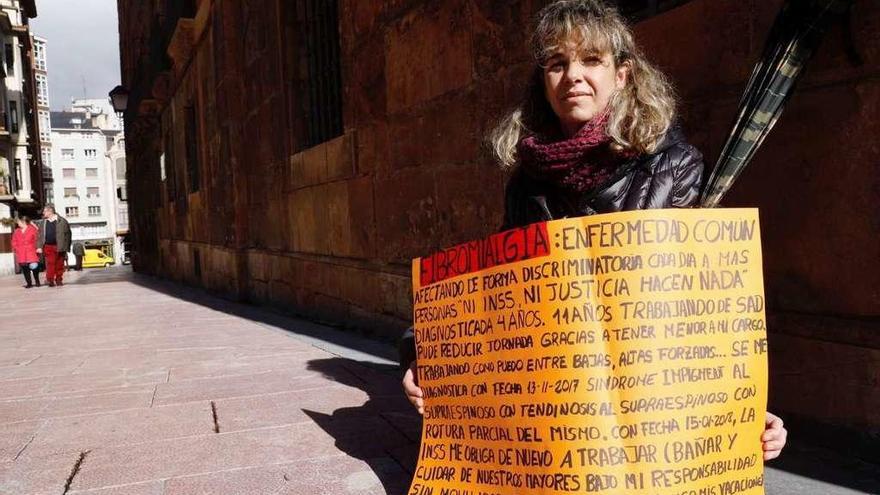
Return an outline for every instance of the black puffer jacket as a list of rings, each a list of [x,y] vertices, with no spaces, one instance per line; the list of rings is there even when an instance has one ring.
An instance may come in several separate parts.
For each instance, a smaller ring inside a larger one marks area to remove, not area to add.
[[[517,170],[510,179],[506,189],[504,222],[501,231],[541,221],[603,213],[648,209],[694,207],[699,199],[704,165],[701,153],[686,141],[680,129],[676,127],[668,132],[657,151],[649,155],[642,155],[622,165],[615,176],[594,192],[578,197],[571,197],[551,184],[538,181]],[[415,358],[415,343],[411,328],[402,336],[399,347],[401,368],[406,368]]]
[[[604,185],[597,188],[595,192],[578,197],[570,197],[553,185],[535,180],[518,169],[511,178],[506,188],[504,230],[541,221],[603,213],[649,209],[690,207],[695,205],[699,197],[703,168],[702,156],[698,150],[686,142],[680,129],[676,127],[670,130],[655,153],[638,157],[622,165],[616,174]]]

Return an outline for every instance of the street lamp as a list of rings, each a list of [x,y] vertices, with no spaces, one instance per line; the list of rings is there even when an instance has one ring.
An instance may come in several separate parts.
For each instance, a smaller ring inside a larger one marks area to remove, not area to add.
[[[125,112],[128,104],[129,92],[124,86],[118,85],[110,91],[109,96],[115,111],[120,114]]]

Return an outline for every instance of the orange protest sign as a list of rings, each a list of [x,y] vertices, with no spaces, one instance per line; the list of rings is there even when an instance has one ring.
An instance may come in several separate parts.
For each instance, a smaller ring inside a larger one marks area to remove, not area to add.
[[[763,495],[763,465],[760,442],[767,400],[767,349],[758,211],[751,209],[713,209],[709,210],[651,210],[602,215],[534,224],[448,249],[413,262],[414,328],[417,345],[417,379],[425,395],[424,430],[411,495],[479,495],[597,493],[637,495]]]

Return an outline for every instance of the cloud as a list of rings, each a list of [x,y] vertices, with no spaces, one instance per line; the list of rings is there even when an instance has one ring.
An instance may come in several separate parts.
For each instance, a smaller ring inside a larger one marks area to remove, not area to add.
[[[116,0],[37,0],[38,17],[30,21],[33,34],[47,39],[47,55],[49,78],[50,103],[53,110],[67,106],[73,98],[87,97],[98,98],[106,97],[108,93],[120,80],[119,44]]]

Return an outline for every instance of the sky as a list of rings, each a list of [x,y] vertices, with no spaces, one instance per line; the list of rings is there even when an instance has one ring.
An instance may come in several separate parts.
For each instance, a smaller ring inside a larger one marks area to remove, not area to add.
[[[36,0],[38,17],[30,20],[33,34],[47,39],[47,52],[50,105],[52,110],[60,110],[69,105],[72,98],[81,98],[84,94],[90,98],[102,98],[107,96],[110,90],[120,82],[117,0]]]

